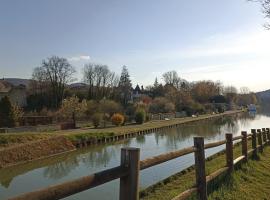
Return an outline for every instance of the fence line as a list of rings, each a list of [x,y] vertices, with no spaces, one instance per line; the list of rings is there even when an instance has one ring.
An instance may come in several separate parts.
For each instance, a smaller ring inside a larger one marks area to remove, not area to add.
[[[196,184],[193,188],[187,189],[172,200],[182,200],[189,197],[196,192],[199,200],[207,200],[207,184],[222,174],[226,173],[230,174],[234,170],[234,166],[241,161],[247,162],[249,155],[256,157],[258,156],[258,152],[263,152],[263,146],[270,143],[270,128],[264,128],[260,129],[252,129],[251,134],[247,134],[245,131],[241,132],[241,136],[234,137],[231,133],[226,133],[226,140],[205,144],[204,143],[204,137],[194,137],[194,146],[180,150],[163,154],[140,161],[140,149],[136,148],[121,148],[121,161],[120,166],[106,170],[87,176],[78,179],[24,194],[10,199],[11,200],[54,200],[64,198],[69,196],[120,178],[120,183],[119,200],[139,200],[139,171],[168,161],[194,152],[195,160],[195,172]],[[205,164],[205,150],[211,148],[220,146],[226,144],[225,152],[226,158],[226,166],[207,176],[206,177]],[[234,159],[233,156],[233,149],[234,145],[233,142],[241,139],[242,149],[242,156]],[[252,149],[248,151],[248,147],[247,143],[250,138],[252,141]]]

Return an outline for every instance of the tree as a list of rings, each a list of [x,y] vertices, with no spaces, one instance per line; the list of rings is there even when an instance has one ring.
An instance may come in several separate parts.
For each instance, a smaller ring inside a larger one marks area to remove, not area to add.
[[[165,83],[165,84],[174,86],[175,88],[180,89],[181,87],[181,79],[178,75],[176,71],[171,71],[164,73],[162,76]]]
[[[118,88],[120,92],[120,99],[123,106],[126,107],[130,98],[132,87],[131,81],[130,78],[127,67],[125,66],[123,66],[119,82],[119,86]]]
[[[225,87],[223,92],[226,97],[228,101],[228,103],[235,103],[237,99],[237,93],[238,93],[237,89],[233,86],[229,86]]]
[[[163,97],[158,97],[157,99],[156,97],[150,105],[149,110],[150,113],[163,113],[174,112],[175,110],[175,105],[167,99]]]
[[[76,126],[76,118],[79,116],[81,116],[86,112],[87,108],[87,104],[86,100],[84,100],[81,102],[79,102],[79,98],[75,96],[73,96],[63,100],[61,107],[59,111],[62,117],[63,116],[68,119],[72,119],[73,122]]]
[[[84,66],[84,82],[89,85],[88,95],[88,99],[91,99],[100,100],[105,97],[110,98],[114,96],[113,91],[115,87],[116,87],[118,83],[118,79],[117,75],[113,72],[110,71],[107,65],[89,63]]]
[[[14,117],[13,108],[9,98],[6,96],[0,100],[0,127],[13,127],[15,126],[15,122]]]
[[[14,118],[14,121],[17,123],[19,123],[20,119],[23,117],[24,113],[23,109],[17,105],[15,104],[12,105],[12,110]]]
[[[43,60],[41,66],[34,69],[33,75],[32,75],[34,80],[41,82],[48,82],[52,93],[53,105],[56,109],[60,105],[64,97],[64,93],[66,85],[74,80],[73,76],[76,71],[75,70],[73,66],[68,62],[66,58],[61,58],[56,56],[52,56],[46,60]]]
[[[262,6],[262,11],[266,18],[270,19],[270,0],[255,0],[257,1],[253,0],[248,0],[251,1],[260,2]],[[270,23],[266,23],[265,26],[269,31],[270,28]]]
[[[192,94],[195,100],[199,102],[200,103],[208,103],[213,96],[219,95],[219,86],[214,83],[215,82],[209,81],[199,81],[194,84],[192,88]]]

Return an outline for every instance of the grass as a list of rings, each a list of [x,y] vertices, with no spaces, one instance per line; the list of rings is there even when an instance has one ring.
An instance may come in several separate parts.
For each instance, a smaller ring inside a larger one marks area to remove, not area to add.
[[[29,142],[44,139],[46,139],[52,136],[53,135],[49,133],[37,134],[25,134],[19,133],[21,134],[0,134],[0,148],[3,147],[5,147],[16,144],[20,144]]]
[[[101,132],[97,133],[93,132],[87,132],[85,133],[79,133],[67,134],[63,135],[70,140],[74,142],[80,140],[97,139],[101,139],[114,136],[115,134],[112,132]]]
[[[170,200],[172,199],[181,193],[195,185],[195,171],[193,166],[184,171],[174,175],[140,192],[140,199],[145,200]],[[226,165],[225,160],[225,156],[224,152],[222,152],[208,158],[206,162],[206,176],[225,166]],[[241,153],[241,145],[235,145],[234,150],[234,158],[240,157]],[[196,199],[195,195],[190,199]],[[252,148],[250,147],[251,145],[249,141],[249,148]]]
[[[242,164],[241,168],[235,171],[230,177],[226,177],[223,182],[219,183],[217,188],[209,195],[209,200],[236,200],[240,199],[249,200],[265,200],[269,199],[270,195],[270,156],[269,158],[270,152],[270,148],[268,145],[264,150],[263,154],[261,154],[258,160],[251,160],[246,164]]]

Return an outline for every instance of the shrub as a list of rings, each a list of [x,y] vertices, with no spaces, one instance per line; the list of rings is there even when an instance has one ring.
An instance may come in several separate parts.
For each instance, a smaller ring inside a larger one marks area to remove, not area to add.
[[[86,100],[84,100],[81,102],[80,102],[78,97],[74,96],[68,98],[63,100],[61,107],[59,111],[60,116],[62,116],[66,119],[72,120],[75,125],[76,123],[76,118],[83,115],[86,112],[87,108],[87,104]]]
[[[146,114],[144,110],[138,110],[135,114],[135,120],[137,124],[143,124],[145,122]]]
[[[95,113],[92,117],[92,121],[95,128],[96,128],[100,125],[102,118],[102,114],[100,113]]]
[[[0,100],[0,127],[14,127],[15,125],[15,123],[13,109],[12,105],[8,97],[6,96]]]
[[[155,98],[150,105],[149,110],[149,112],[154,113],[161,113],[174,112],[175,110],[175,105],[167,99],[163,97],[157,97],[159,98]]]
[[[124,116],[122,114],[116,113],[117,114],[113,114],[113,116],[111,118],[112,123],[117,126],[119,126],[123,124],[124,122]]]

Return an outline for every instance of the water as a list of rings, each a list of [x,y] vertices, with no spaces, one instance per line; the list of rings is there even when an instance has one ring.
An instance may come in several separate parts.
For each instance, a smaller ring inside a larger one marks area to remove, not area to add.
[[[154,133],[126,140],[118,143],[95,146],[79,150],[78,151],[47,159],[0,170],[0,199],[6,199],[12,196],[31,191],[51,185],[60,183],[87,175],[106,169],[113,167],[118,166],[120,162],[120,149],[128,146],[133,147],[137,147],[141,149],[141,159],[143,159],[167,152],[181,149],[193,145],[193,136],[205,136],[205,143],[222,140],[225,138],[225,133],[232,133],[236,136],[241,134],[241,131],[250,131],[251,128],[257,128],[270,127],[270,117],[268,113],[260,114],[256,115],[250,114],[242,114],[210,120],[187,124],[177,128],[168,129],[162,132]],[[140,187],[144,188],[157,182],[194,164],[193,154],[191,154],[156,166],[145,170],[141,171],[140,176]],[[73,200],[77,199],[84,200],[88,199],[109,200],[118,199],[119,184],[119,179],[103,185],[64,199]],[[206,155],[208,156],[221,150],[222,147],[210,149],[206,151]]]

